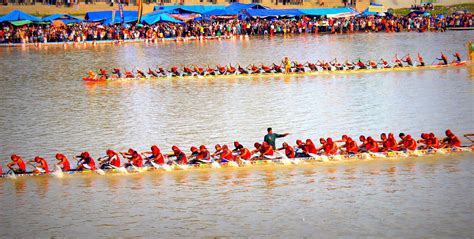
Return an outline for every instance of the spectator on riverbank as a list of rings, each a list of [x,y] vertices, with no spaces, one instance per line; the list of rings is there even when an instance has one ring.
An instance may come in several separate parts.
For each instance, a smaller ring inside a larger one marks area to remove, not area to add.
[[[155,40],[167,38],[206,37],[212,37],[248,35],[303,34],[319,34],[326,33],[330,34],[374,32],[394,32],[415,31],[419,32],[430,31],[444,31],[446,27],[473,27],[473,17],[469,14],[455,15],[439,19],[429,16],[419,16],[387,17],[371,16],[365,17],[361,16],[348,18],[326,18],[312,19],[305,17],[298,19],[289,19],[269,20],[259,19],[246,21],[236,20],[207,22],[197,21],[191,21],[185,24],[161,23],[150,25],[138,26],[133,24],[124,26],[120,25],[102,25],[98,23],[81,23],[68,26],[38,25],[34,24],[16,27],[8,23],[0,23],[0,43],[72,42],[140,39]]]

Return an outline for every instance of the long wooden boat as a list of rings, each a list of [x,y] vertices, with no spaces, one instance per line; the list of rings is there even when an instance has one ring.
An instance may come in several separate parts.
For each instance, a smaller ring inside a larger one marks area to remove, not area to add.
[[[215,162],[207,164],[201,163],[202,164],[176,165],[154,165],[149,167],[137,168],[120,168],[104,170],[99,170],[93,171],[89,170],[81,171],[68,171],[66,172],[56,171],[48,173],[41,173],[37,174],[33,173],[25,173],[21,174],[7,173],[2,174],[0,178],[9,178],[14,179],[18,177],[46,177],[50,176],[55,177],[59,177],[79,175],[112,175],[135,174],[141,173],[149,171],[154,171],[158,172],[200,169],[207,168],[217,169],[220,168],[229,168],[250,167],[260,165],[280,165],[303,164],[315,162],[346,161],[351,160],[355,161],[362,160],[370,160],[397,159],[413,157],[424,157],[432,155],[439,155],[472,152],[474,151],[474,146],[469,147],[452,148],[438,149],[434,149],[407,151],[396,151],[376,153],[362,153],[349,155],[345,154],[329,155],[313,155],[312,157],[291,159],[285,158],[279,158],[275,159],[247,161],[240,164],[234,162],[224,163],[220,163]]]
[[[407,71],[428,70],[470,66],[474,65],[474,61],[463,61],[456,63],[452,63],[445,65],[412,66],[399,67],[381,68],[345,70],[328,70],[316,71],[296,72],[292,72],[287,74],[283,73],[269,73],[247,74],[236,74],[214,75],[208,75],[202,76],[198,75],[190,76],[177,76],[147,77],[121,78],[96,78],[84,77],[83,81],[90,83],[118,82],[129,81],[163,80],[174,79],[179,80],[202,79],[223,79],[243,77],[273,77],[296,76],[326,75],[341,74],[375,73],[386,72],[396,72]]]

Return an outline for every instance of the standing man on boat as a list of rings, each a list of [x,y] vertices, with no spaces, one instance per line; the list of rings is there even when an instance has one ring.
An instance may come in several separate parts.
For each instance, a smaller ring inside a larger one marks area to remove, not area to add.
[[[264,142],[266,142],[270,145],[271,145],[273,149],[276,149],[276,138],[280,138],[289,135],[289,133],[280,134],[274,133],[273,132],[271,127],[267,129],[267,135],[265,135],[264,140]]]

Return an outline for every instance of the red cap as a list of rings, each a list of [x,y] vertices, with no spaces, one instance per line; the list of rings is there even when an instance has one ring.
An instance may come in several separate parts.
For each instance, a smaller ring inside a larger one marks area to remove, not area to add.
[[[199,147],[201,151],[207,150],[206,146],[204,145],[202,145]]]
[[[332,138],[328,137],[330,138],[327,138],[327,143],[333,143],[333,142]]]
[[[193,146],[190,148],[191,153],[192,152],[194,152],[198,151],[197,147]]]
[[[235,147],[239,146],[241,144],[237,141],[235,141],[234,144]]]
[[[155,145],[154,144],[151,148],[152,153],[155,154],[159,154],[160,153],[160,149]]]
[[[55,155],[56,159],[61,159],[65,158],[65,155],[59,153]]]
[[[11,160],[14,161],[15,161],[19,158],[18,157],[16,154],[12,154],[11,156]]]
[[[296,144],[299,145],[303,144],[303,142],[302,141],[298,139],[297,141],[296,139]]]
[[[260,148],[261,146],[261,144],[257,142],[255,143],[254,144],[255,149],[256,148]]]
[[[173,151],[176,151],[180,149],[175,145],[173,145],[172,148]]]
[[[109,148],[106,152],[106,153],[108,156],[112,156],[114,153],[114,151],[110,149]]]
[[[37,155],[34,159],[35,162],[38,162],[42,160],[44,158],[42,158],[38,156]]]

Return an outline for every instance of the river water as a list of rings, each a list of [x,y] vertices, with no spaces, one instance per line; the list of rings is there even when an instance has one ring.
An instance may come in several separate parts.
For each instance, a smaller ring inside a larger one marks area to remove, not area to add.
[[[360,134],[377,135],[381,132],[404,132],[416,135],[429,131],[441,134],[447,127],[459,134],[474,132],[474,67],[468,67],[421,71],[362,74],[221,79],[171,80],[88,84],[80,80],[91,69],[119,67],[126,68],[188,64],[265,63],[280,62],[284,55],[302,62],[323,59],[392,58],[396,53],[400,56],[420,52],[428,65],[441,51],[451,54],[458,50],[466,58],[465,42],[474,39],[474,32],[433,33],[367,34],[261,38],[242,40],[85,47],[4,48],[0,49],[0,161],[5,166],[11,153],[15,152],[28,159],[40,154],[52,163],[54,154],[61,152],[71,156],[87,149],[95,158],[103,155],[106,149],[126,150],[130,147],[144,151],[155,143],[167,152],[173,143],[186,150],[193,145],[223,143],[231,144],[235,139],[249,146],[256,141],[261,141],[267,127],[273,127],[276,132],[291,132],[285,140],[292,143],[299,138],[340,137],[343,133],[356,137]],[[265,237],[455,237],[470,237],[474,232],[470,225],[474,218],[473,181],[474,165],[472,153],[456,155],[399,161],[360,162],[246,169],[205,170],[117,177],[24,178],[15,180],[0,180],[1,232],[3,237],[98,236],[189,237],[244,236]]]

